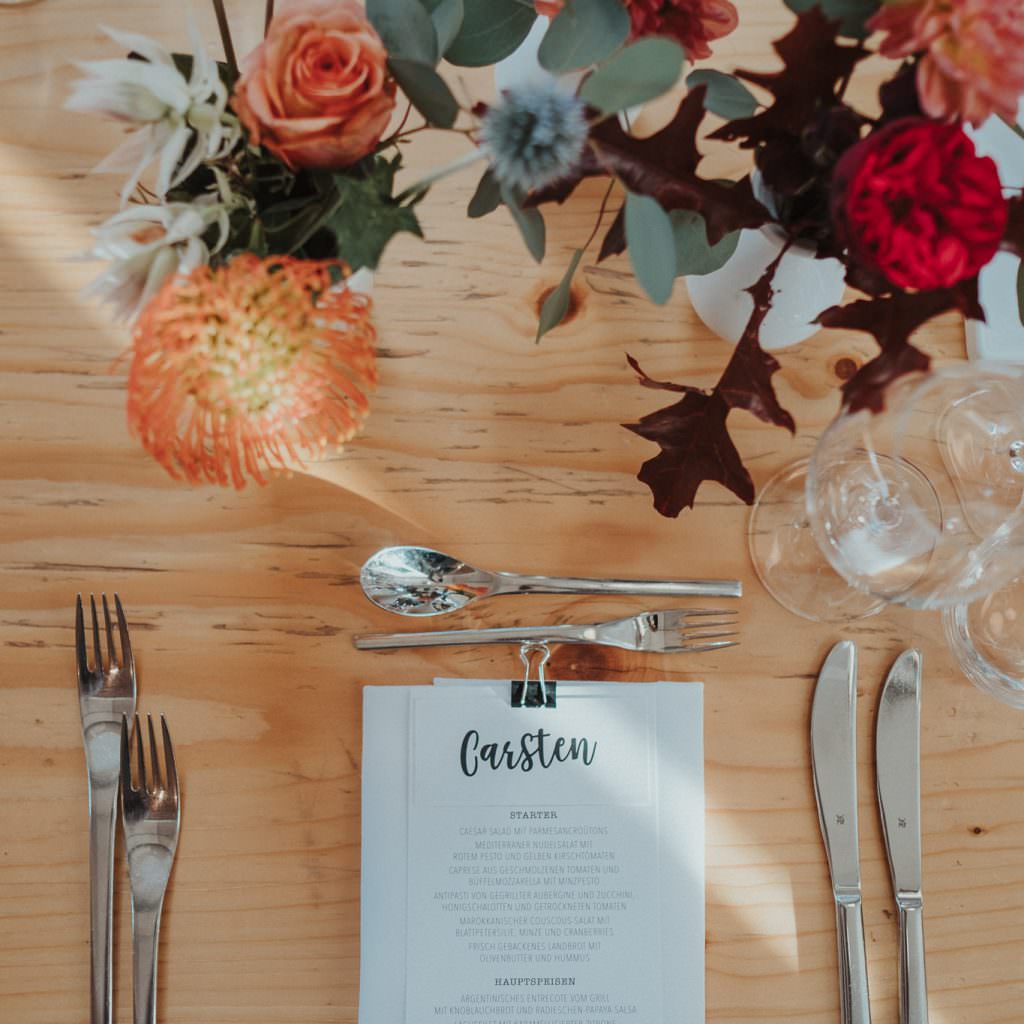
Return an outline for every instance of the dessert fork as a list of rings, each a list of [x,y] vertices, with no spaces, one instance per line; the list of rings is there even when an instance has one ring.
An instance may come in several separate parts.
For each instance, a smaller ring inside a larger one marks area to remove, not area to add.
[[[133,785],[128,722],[127,715],[121,723],[121,773],[122,815],[127,863],[132,895],[133,955],[133,1003],[135,1024],[156,1024],[157,960],[161,910],[175,855],[180,825],[180,792],[171,740],[165,719],[161,715],[164,767],[161,771],[152,717],[147,716],[150,757],[148,773],[139,719],[136,714],[134,730],[136,745],[136,777]]]
[[[594,624],[391,633],[362,635],[353,638],[357,649],[384,649],[429,646],[535,642],[595,644],[639,652],[660,653],[697,653],[734,646],[739,642],[730,638],[739,635],[734,631],[715,631],[737,624],[734,612],[715,609],[682,609],[676,610],[646,612],[636,616]]]
[[[88,777],[90,833],[91,1024],[112,1024],[112,910],[115,820],[119,778],[118,763],[118,743],[123,717],[134,713],[136,700],[136,675],[126,619],[119,597],[115,594],[114,599],[120,647],[118,653],[106,595],[102,595],[102,603],[107,655],[104,664],[96,605],[91,595],[93,661],[89,667],[82,599],[78,594],[76,601],[75,645],[81,718]]]

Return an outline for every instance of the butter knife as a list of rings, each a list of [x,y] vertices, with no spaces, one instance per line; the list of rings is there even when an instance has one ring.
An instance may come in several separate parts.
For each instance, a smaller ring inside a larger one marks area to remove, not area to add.
[[[856,748],[856,646],[850,641],[842,641],[832,648],[820,672],[814,695],[811,718],[812,769],[820,824],[827,854],[836,908],[840,982],[841,1024],[871,1024],[862,907],[857,813]]]
[[[928,1016],[924,942],[920,816],[920,701],[921,655],[916,649],[902,653],[892,666],[882,692],[876,726],[876,770],[878,797],[893,888],[899,916],[900,942],[899,979],[901,1024],[927,1024]]]

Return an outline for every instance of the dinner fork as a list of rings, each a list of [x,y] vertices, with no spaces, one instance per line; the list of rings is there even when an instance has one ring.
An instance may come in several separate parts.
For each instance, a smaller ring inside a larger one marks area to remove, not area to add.
[[[121,733],[121,802],[127,864],[132,896],[133,958],[133,1003],[135,1024],[155,1024],[157,996],[157,960],[161,912],[176,850],[180,825],[180,790],[171,740],[165,719],[161,716],[164,767],[161,771],[152,717],[147,715],[150,754],[148,771],[139,719],[136,714],[134,730],[136,745],[136,777],[133,785],[128,721],[127,716],[123,719]]]
[[[107,654],[105,663],[101,647],[99,623],[95,599],[91,596],[93,658],[91,668],[88,659],[82,597],[78,595],[76,601],[75,643],[79,697],[88,779],[90,834],[91,1024],[112,1024],[112,909],[115,823],[119,779],[118,742],[123,716],[134,713],[136,700],[136,675],[126,619],[119,597],[114,595],[120,650],[118,654],[106,594],[102,599]]]
[[[734,612],[715,609],[681,609],[646,612],[636,616],[594,624],[389,633],[361,635],[353,639],[358,649],[384,649],[427,646],[538,642],[596,644],[633,651],[659,653],[696,653],[734,646],[739,642],[730,638],[739,635],[734,631],[715,631],[737,624]]]

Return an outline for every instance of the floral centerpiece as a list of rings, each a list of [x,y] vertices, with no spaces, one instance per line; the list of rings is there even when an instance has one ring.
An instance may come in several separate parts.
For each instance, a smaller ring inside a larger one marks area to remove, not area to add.
[[[473,219],[507,208],[535,260],[544,258],[544,205],[565,202],[584,178],[608,179],[597,222],[542,307],[536,338],[557,326],[567,313],[573,277],[590,243],[601,236],[598,260],[626,252],[642,289],[656,302],[667,302],[677,276],[710,272],[730,259],[739,231],[774,224],[787,241],[843,263],[848,281],[864,297],[822,313],[821,324],[871,332],[882,351],[843,386],[848,404],[880,408],[889,381],[928,362],[909,337],[923,322],[952,308],[978,318],[977,275],[1000,248],[1024,253],[1023,183],[1002,183],[991,160],[977,156],[963,127],[997,114],[1012,123],[1024,84],[1024,11],[1015,0],[787,0],[798,16],[794,28],[774,45],[784,67],[772,74],[691,69],[675,117],[652,137],[633,134],[623,113],[680,86],[687,61],[700,61],[738,22],[731,0],[366,0],[285,0],[268,6],[264,41],[238,64],[221,0],[215,0],[225,59],[215,63],[197,37],[191,54],[173,54],[147,37],[111,31],[124,56],[85,64],[67,105],[126,121],[130,134],[99,170],[127,172],[120,211],[98,228],[92,255],[109,263],[91,289],[133,323],[128,420],[145,447],[175,476],[241,486],[352,437],[362,423],[376,379],[371,300],[357,285],[356,271],[376,268],[396,233],[421,233],[415,206],[440,179],[478,161],[485,166],[466,213]],[[751,288],[755,310],[718,384],[710,390],[652,380],[630,359],[644,386],[681,392],[679,401],[629,427],[662,448],[640,471],[662,513],[677,516],[705,480],[717,480],[749,503],[754,486],[726,429],[730,410],[743,407],[769,422],[795,429],[771,387],[779,363],[757,343],[771,300],[774,263]],[[549,18],[537,56],[548,75],[505,90],[491,104],[457,100],[437,65],[488,66],[520,47],[539,16]],[[452,164],[403,189],[396,186],[404,145],[423,129],[461,134],[467,151]],[[857,65],[873,51],[895,60],[874,117],[853,107],[844,97]],[[761,182],[704,178],[698,137],[750,150]],[[881,35],[875,51],[864,42],[876,29]]]

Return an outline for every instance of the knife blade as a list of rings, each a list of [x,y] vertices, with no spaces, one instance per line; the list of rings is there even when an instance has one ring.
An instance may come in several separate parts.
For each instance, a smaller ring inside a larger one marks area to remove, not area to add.
[[[928,1016],[924,942],[920,815],[920,708],[921,654],[913,649],[902,653],[892,666],[881,695],[876,727],[876,770],[878,798],[894,895],[899,915],[900,937],[899,986],[901,1024],[927,1024]]]
[[[843,1024],[871,1024],[862,911],[857,809],[856,752],[856,683],[857,661],[856,646],[850,641],[842,641],[832,648],[820,671],[813,699],[811,718],[811,745],[813,778],[821,830],[826,849],[836,909],[839,959],[841,1017]]]

